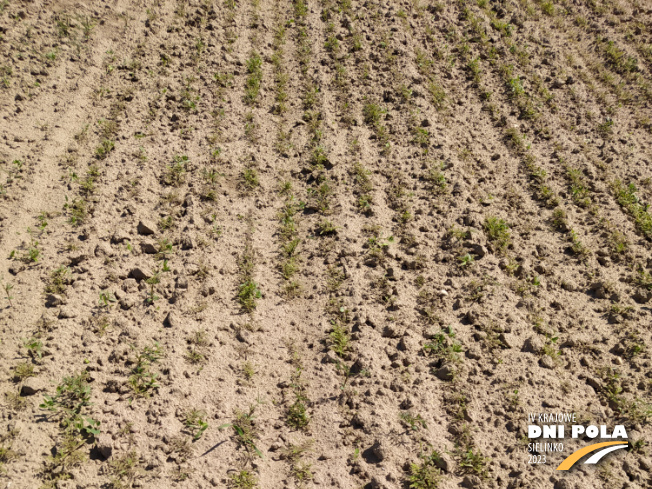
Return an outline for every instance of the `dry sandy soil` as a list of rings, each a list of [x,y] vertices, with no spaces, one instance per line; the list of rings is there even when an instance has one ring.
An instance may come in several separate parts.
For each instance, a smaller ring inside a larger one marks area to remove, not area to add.
[[[0,431],[0,488],[231,488],[637,488],[650,487],[652,220],[647,203],[652,200],[652,6],[646,0],[460,0],[456,2],[368,0],[42,1],[0,0]],[[567,455],[597,439],[564,440],[564,452],[544,452],[546,464],[528,464],[527,413],[574,412],[581,424],[625,425],[631,444],[594,466],[579,464],[566,473],[554,470]]]

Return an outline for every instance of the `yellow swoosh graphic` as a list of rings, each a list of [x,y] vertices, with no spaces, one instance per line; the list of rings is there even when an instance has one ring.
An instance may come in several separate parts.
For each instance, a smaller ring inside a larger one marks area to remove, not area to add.
[[[619,441],[613,442],[604,442],[591,445],[585,447],[576,451],[569,456],[558,466],[556,470],[567,470],[571,468],[577,461],[587,454],[597,450],[604,447],[621,444],[627,444],[627,442]]]

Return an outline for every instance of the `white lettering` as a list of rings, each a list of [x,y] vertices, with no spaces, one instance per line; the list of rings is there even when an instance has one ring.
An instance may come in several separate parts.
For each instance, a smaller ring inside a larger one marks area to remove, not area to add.
[[[542,431],[540,426],[534,425],[529,425],[528,428],[528,438],[537,438],[541,435]]]
[[[543,438],[556,438],[556,425],[544,425],[543,428]]]
[[[539,453],[544,452],[549,452],[553,451],[557,452],[561,452],[565,449],[563,443],[529,443],[528,446],[528,452],[532,453],[535,452]]]
[[[573,425],[572,428],[572,438],[578,438],[579,435],[583,433],[584,433],[585,429],[584,426],[580,425]]]
[[[625,428],[623,425],[616,425],[612,436],[614,438],[620,437],[624,438],[628,438]]]
[[[586,428],[586,435],[590,438],[594,438],[598,435],[599,431],[597,427],[593,425],[590,425],[590,426]]]
[[[601,425],[600,428],[600,437],[603,438],[609,438],[613,437],[607,432],[607,426],[605,425]]]

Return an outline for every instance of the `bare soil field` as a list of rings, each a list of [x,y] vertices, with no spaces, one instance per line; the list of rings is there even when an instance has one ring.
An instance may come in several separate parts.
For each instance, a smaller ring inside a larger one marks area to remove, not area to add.
[[[274,0],[88,1],[0,0],[0,488],[187,488],[566,488],[651,488],[652,368],[650,359],[652,284],[652,4],[644,0]],[[573,451],[604,438],[570,438],[570,424],[625,427],[630,445],[595,464],[577,464],[568,472],[555,469]],[[528,413],[574,413],[576,421],[567,425],[564,440],[528,438]],[[563,452],[530,447],[534,443],[564,442]]]

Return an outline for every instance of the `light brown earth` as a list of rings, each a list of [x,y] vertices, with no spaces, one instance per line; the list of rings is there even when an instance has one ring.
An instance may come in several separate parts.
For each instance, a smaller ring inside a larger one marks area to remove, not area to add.
[[[650,488],[652,221],[647,205],[652,200],[652,5],[642,0],[468,1],[246,0],[167,2],[130,1],[63,2],[4,0],[0,2],[0,398],[0,487],[13,488],[312,488]],[[567,455],[596,440],[564,440],[564,453],[545,453],[546,464],[528,464],[527,413],[575,413],[579,424],[625,425],[631,445],[593,466],[579,464],[566,473],[554,470]]]

